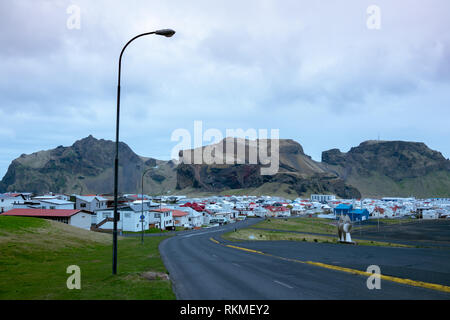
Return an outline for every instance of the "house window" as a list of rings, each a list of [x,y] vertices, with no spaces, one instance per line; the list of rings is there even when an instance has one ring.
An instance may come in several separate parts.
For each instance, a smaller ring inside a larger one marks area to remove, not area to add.
[[[81,208],[85,208],[86,207],[86,203],[81,203],[80,206]]]
[[[125,218],[130,218],[131,214],[129,213],[125,213]]]

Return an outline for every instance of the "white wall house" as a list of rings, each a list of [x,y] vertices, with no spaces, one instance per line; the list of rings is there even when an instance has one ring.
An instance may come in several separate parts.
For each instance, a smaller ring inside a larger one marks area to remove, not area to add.
[[[172,210],[172,214],[174,222],[175,227],[183,227],[187,228],[192,226],[190,224],[189,221],[189,217],[188,219],[189,214],[186,212],[179,210],[174,210],[176,209]]]
[[[310,196],[311,201],[318,201],[316,202],[324,203],[330,201],[334,201],[336,200],[336,196],[334,195],[314,194],[311,194],[311,198]]]
[[[257,207],[253,210],[253,214],[258,217],[265,217],[269,215],[269,214],[268,210],[262,207]]]
[[[86,210],[92,212],[103,210],[107,209],[107,199],[100,196],[78,196],[77,194],[76,198],[75,209]]]
[[[0,213],[6,212],[12,209],[13,209],[14,202],[15,203],[17,203],[18,199],[15,197],[8,195],[0,195]]]
[[[143,212],[144,219],[141,222],[141,217],[142,213],[140,210],[136,211],[129,207],[121,208],[118,210],[119,218],[117,222],[117,226],[118,230],[126,231],[131,232],[138,232],[143,230],[148,230],[151,220],[151,216],[148,210]],[[106,219],[113,219],[114,215],[114,210],[100,210],[95,212],[92,216],[92,224],[96,225],[99,228],[105,230],[113,230],[113,221],[109,221]]]
[[[172,214],[172,209],[164,208],[160,208],[162,209],[152,209],[150,210],[151,218],[151,223],[155,224],[156,227],[162,229],[162,230],[173,229],[174,227],[174,222]]]
[[[40,206],[39,204],[39,208],[44,209],[75,209],[75,204],[74,202],[56,199],[50,199],[46,200],[39,200]]]
[[[167,208],[175,210],[177,210],[185,212],[188,214],[187,219],[187,224],[191,227],[200,227],[205,224],[209,224],[208,223],[207,221],[206,223],[204,217],[208,215],[206,212],[198,212],[195,210],[189,207],[183,207],[175,205],[173,206],[167,206]],[[209,221],[209,217],[207,220]]]
[[[193,227],[201,227],[204,223],[203,214],[194,210],[192,210],[192,211],[188,216],[189,224]]]
[[[14,209],[2,214],[9,216],[16,216],[29,217],[42,218],[56,221],[60,222],[65,223],[72,226],[84,229],[89,230],[91,226],[91,215],[89,212],[81,210],[55,209]]]

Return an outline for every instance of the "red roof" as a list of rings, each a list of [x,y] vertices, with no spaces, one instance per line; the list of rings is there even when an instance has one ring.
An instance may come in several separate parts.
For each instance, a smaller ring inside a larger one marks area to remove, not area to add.
[[[152,209],[149,211],[156,212],[164,212],[173,211],[172,209],[166,208],[163,208],[159,209]]]
[[[59,209],[13,209],[9,211],[2,214],[0,215],[9,216],[16,216],[37,217],[70,217],[84,210]]]
[[[17,197],[23,195],[19,193],[6,193],[5,195],[13,197]]]
[[[269,211],[273,212],[288,211],[289,209],[283,206],[266,206],[266,209],[271,210]]]
[[[188,215],[188,213],[184,211],[178,210],[172,210],[172,214],[174,218],[177,217],[182,217]]]

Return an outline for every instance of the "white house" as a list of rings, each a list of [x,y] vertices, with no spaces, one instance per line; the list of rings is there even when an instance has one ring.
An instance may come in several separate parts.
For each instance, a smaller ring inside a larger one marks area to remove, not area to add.
[[[76,198],[75,209],[85,210],[88,211],[93,212],[107,209],[107,199],[100,196],[82,196],[76,195]]]
[[[91,215],[89,212],[81,210],[55,209],[14,209],[9,211],[1,214],[7,216],[16,216],[29,217],[42,218],[56,221],[68,224],[72,226],[84,229],[89,230],[91,226]]]
[[[56,198],[51,199],[43,200],[38,200],[39,204],[39,208],[44,209],[75,209],[75,203],[70,201],[61,200]]]
[[[310,200],[313,202],[314,201],[322,203],[325,203],[330,201],[334,201],[336,200],[336,196],[334,195],[314,194],[311,194]]]
[[[187,228],[192,226],[190,224],[189,221],[189,217],[188,219],[189,214],[187,212],[179,210],[173,209],[172,212],[172,214],[174,222],[175,227],[183,227]]]
[[[188,216],[189,224],[193,227],[195,228],[200,227],[204,224],[203,214],[194,210],[192,210],[190,214]]]
[[[268,216],[268,210],[264,209],[266,208],[260,207],[256,207],[253,211],[254,215],[258,217],[264,217]]]
[[[172,209],[166,208],[162,208],[158,209],[151,209],[150,212],[151,216],[150,217],[151,220],[150,223],[163,230],[172,229],[174,228],[174,222],[172,214]]]
[[[149,211],[143,211],[143,215],[141,210],[134,210],[130,207],[126,207],[122,208],[119,208],[118,211],[119,218],[117,222],[117,226],[118,230],[133,232],[138,232],[143,230],[148,230],[152,219]],[[114,210],[108,209],[110,210],[99,210],[95,212],[92,216],[92,224],[97,228],[107,230],[112,230],[113,226]],[[143,220],[141,220],[141,215],[145,216]]]
[[[425,219],[438,219],[439,217],[439,213],[435,210],[424,210],[422,213],[422,218]]]
[[[1,194],[0,197],[0,213],[6,212],[12,209],[13,209],[14,204],[18,201],[17,197],[12,196],[8,194]],[[21,197],[21,200],[23,204],[23,199]]]

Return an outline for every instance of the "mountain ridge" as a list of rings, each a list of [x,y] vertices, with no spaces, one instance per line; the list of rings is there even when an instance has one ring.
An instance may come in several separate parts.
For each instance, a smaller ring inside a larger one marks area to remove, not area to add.
[[[144,192],[151,194],[167,194],[207,192],[212,193],[235,192],[239,191],[250,194],[272,190],[290,197],[303,196],[313,193],[332,193],[344,198],[358,198],[362,196],[415,196],[420,197],[443,196],[450,197],[450,161],[439,152],[431,149],[421,142],[367,140],[345,153],[335,148],[323,152],[321,162],[315,161],[305,153],[301,144],[291,139],[279,139],[279,172],[274,175],[260,175],[263,165],[258,156],[257,163],[248,163],[250,149],[259,155],[259,143],[267,142],[270,151],[272,140],[258,140],[255,147],[254,141],[229,137],[221,141],[222,150],[214,149],[223,155],[230,157],[236,162],[232,165],[220,164],[196,164],[184,163],[183,159],[189,154],[193,155],[195,149],[181,150],[179,162],[160,160],[135,154],[127,144],[119,142],[119,191],[125,193],[140,193],[142,172],[149,169],[144,179]],[[40,151],[27,155],[23,154],[11,162],[7,172],[0,183],[0,192],[20,190],[41,193],[52,191],[70,193],[112,193],[113,179],[113,162],[115,151],[115,143],[109,140],[97,139],[90,135],[67,147],[59,146],[53,149]],[[238,156],[236,151],[239,144],[245,151],[245,158],[236,163]],[[225,149],[227,139],[233,139],[234,149],[232,154]],[[207,148],[215,145],[202,146],[202,152]]]

